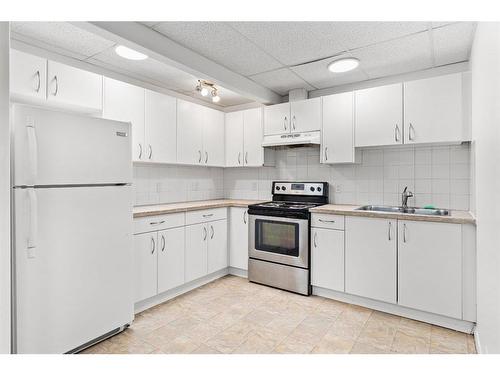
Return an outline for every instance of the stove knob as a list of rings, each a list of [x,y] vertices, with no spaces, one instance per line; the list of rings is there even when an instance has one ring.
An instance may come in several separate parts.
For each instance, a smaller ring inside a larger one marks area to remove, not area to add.
[[[314,192],[315,188],[314,187],[310,187],[311,192]]]
[[[320,192],[321,192],[322,188],[321,190],[321,187],[317,187],[317,191]]]
[[[285,191],[286,189],[286,187],[284,186],[282,186],[282,190]]]
[[[278,186],[276,186],[276,190],[280,190],[280,187]]]

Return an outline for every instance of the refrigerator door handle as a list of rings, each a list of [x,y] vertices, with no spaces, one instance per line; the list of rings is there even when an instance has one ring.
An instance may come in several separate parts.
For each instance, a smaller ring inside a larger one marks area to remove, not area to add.
[[[37,222],[38,215],[37,211],[38,209],[37,198],[36,193],[34,188],[27,189],[28,193],[29,201],[29,229],[28,233],[27,246],[28,258],[35,258],[35,249],[37,245],[38,221]]]
[[[30,169],[30,179],[34,185],[35,184],[38,166],[37,167],[38,157],[37,159],[38,149],[36,135],[36,130],[34,124],[30,124],[25,128],[27,129],[28,145],[29,171]]]

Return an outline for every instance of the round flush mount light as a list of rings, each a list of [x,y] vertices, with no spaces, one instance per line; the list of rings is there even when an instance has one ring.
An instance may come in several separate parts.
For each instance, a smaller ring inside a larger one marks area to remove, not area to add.
[[[115,52],[120,56],[126,59],[133,60],[144,60],[148,58],[148,56],[142,53],[124,46],[120,45],[115,48]]]
[[[349,71],[354,69],[358,67],[359,63],[359,60],[355,58],[345,58],[337,60],[336,60],[328,64],[328,70],[334,73],[341,73]]]

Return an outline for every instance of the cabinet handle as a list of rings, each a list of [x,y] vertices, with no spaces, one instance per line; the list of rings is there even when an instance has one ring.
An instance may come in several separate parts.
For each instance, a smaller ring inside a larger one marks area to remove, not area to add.
[[[153,146],[149,145],[149,149],[150,153],[149,151],[149,157],[147,158],[151,159],[152,157],[152,147]]]
[[[213,239],[214,237],[214,229],[212,225],[210,226],[211,228],[211,237],[209,238]]]
[[[399,127],[396,123],[395,130],[395,142],[399,142]]]
[[[388,225],[388,240],[390,241],[392,240],[391,236],[392,222],[389,222]]]
[[[212,217],[213,215],[213,213],[209,214],[204,214],[201,216],[206,217]]]
[[[55,90],[53,94],[55,97],[58,93],[58,79],[56,74],[54,77],[55,84],[56,86],[55,85]]]
[[[406,224],[403,224],[403,242],[405,243],[407,242],[406,229]]]
[[[36,90],[34,90],[38,93],[40,91],[41,85],[41,79],[40,72],[38,69],[36,73],[37,79],[38,81]]]
[[[205,165],[208,161],[208,153],[209,152],[205,151]]]
[[[248,164],[248,152],[245,152],[245,163]]]
[[[292,129],[295,130],[296,128],[296,119],[295,114],[292,118]]]
[[[409,125],[409,132],[408,136],[410,141],[413,141],[414,140],[412,136],[412,130],[414,134],[414,128],[411,122]]]
[[[157,225],[165,223],[165,220],[160,220],[162,221],[154,222],[150,222],[150,225]]]
[[[238,155],[238,164],[241,165],[241,152],[239,152]]]
[[[329,160],[328,159],[328,147],[325,147],[324,155],[325,157],[325,161]]]
[[[143,158],[142,157],[142,152],[143,152],[142,148],[142,144],[140,142],[139,145],[140,150],[139,155],[139,159]]]
[[[285,116],[284,119],[284,130],[287,130],[287,116]]]
[[[203,227],[204,237],[203,236],[203,241],[205,241],[207,237],[207,231],[206,227]]]
[[[319,219],[320,222],[327,223],[335,223],[335,220],[329,220]]]
[[[317,232],[315,232],[314,235],[313,239],[313,243],[315,248],[317,247]]]
[[[161,235],[162,241],[162,246],[161,251],[163,252],[165,250],[166,242],[164,235],[163,234]]]
[[[247,224],[247,212],[245,209],[244,213],[243,218],[244,223]]]
[[[155,241],[153,237],[151,237],[152,247],[151,254],[154,254],[156,246]]]

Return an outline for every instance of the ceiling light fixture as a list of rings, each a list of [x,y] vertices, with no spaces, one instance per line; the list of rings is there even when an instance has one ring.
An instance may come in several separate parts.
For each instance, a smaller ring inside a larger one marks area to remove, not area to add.
[[[212,102],[217,103],[222,99],[218,96],[218,90],[213,83],[206,81],[202,80],[198,80],[198,83],[196,87],[196,91],[200,93],[203,97],[206,97],[210,95],[212,99]]]
[[[359,60],[355,58],[341,58],[343,59],[336,60],[328,64],[328,70],[334,73],[341,73],[349,71],[354,69],[358,67],[359,63]]]
[[[127,59],[132,60],[144,60],[148,58],[148,56],[147,55],[137,51],[129,48],[122,45],[118,45],[115,49],[115,52],[120,56]]]

